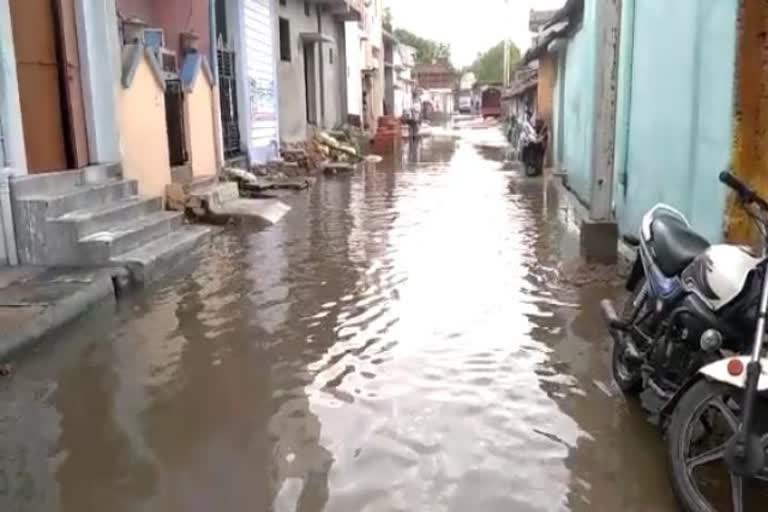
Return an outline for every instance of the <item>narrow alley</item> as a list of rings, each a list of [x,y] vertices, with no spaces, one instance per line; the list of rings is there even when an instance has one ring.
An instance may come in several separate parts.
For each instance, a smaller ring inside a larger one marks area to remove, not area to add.
[[[202,256],[146,290],[129,295],[116,305],[103,305],[42,344],[18,364],[13,378],[0,381],[0,510],[222,511],[372,512],[377,511],[674,511],[661,437],[610,379],[609,339],[600,319],[598,300],[618,293],[621,282],[613,266],[585,276],[579,264],[578,229],[567,204],[553,184],[504,169],[501,133],[495,129],[465,131],[460,138],[428,138],[418,151],[406,151],[403,164],[388,162],[352,175],[321,179],[311,193],[290,198],[292,209],[281,223],[263,229],[245,223],[214,233]]]

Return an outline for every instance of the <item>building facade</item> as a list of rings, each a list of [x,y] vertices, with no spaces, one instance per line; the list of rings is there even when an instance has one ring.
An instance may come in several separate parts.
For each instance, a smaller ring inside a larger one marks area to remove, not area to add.
[[[700,1],[685,0],[671,4],[660,0],[621,2],[621,9],[593,0],[569,0],[542,29],[544,35],[526,57],[539,63],[538,110],[551,98],[554,160],[557,167],[565,174],[567,186],[588,209],[591,221],[615,223],[619,233],[635,234],[646,211],[659,202],[667,203],[687,215],[694,228],[715,243],[727,235],[727,190],[718,182],[717,173],[740,161],[744,146],[735,151],[733,140],[740,141],[738,120],[753,108],[740,108],[739,88],[746,79],[734,71],[752,51],[738,22],[740,9],[757,8],[753,0]],[[734,217],[734,231],[744,235],[743,218]],[[754,83],[759,68],[755,63],[753,72],[745,74]],[[541,80],[542,75],[551,76],[554,80]],[[746,166],[737,167],[747,175]]]
[[[360,4],[362,15],[360,21],[346,22],[345,27],[347,58],[347,100],[348,120],[351,124],[359,126],[369,133],[376,130],[378,118],[384,114],[385,83],[384,44],[382,22],[383,9],[382,0],[371,0]]]
[[[306,140],[309,127],[330,129],[344,123],[347,117],[346,44],[345,22],[360,20],[362,15],[360,2],[343,0],[332,2],[321,2],[297,0],[280,0],[278,10],[280,43],[279,47],[280,121],[280,138],[287,143]]]

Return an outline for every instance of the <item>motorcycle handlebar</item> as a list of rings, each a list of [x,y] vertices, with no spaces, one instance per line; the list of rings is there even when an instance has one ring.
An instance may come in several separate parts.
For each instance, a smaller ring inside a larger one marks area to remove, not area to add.
[[[737,193],[742,201],[747,204],[755,203],[764,210],[768,210],[768,204],[743,182],[728,171],[722,171],[719,176],[719,180]]]

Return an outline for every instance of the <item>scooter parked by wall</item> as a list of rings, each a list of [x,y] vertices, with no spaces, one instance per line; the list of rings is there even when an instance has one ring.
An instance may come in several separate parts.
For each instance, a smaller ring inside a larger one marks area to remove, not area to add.
[[[638,396],[653,420],[666,431],[671,485],[681,505],[688,512],[763,511],[768,497],[768,466],[765,459],[768,448],[768,373],[768,360],[763,357],[765,322],[768,311],[768,283],[765,253],[757,257],[748,248],[732,245],[712,245],[693,231],[683,215],[667,205],[658,205],[646,214],[642,222],[639,239],[628,240],[638,247],[638,255],[626,284],[630,294],[619,317],[610,301],[602,301],[603,311],[614,341],[612,363],[614,379],[625,394]],[[768,242],[768,203],[731,174],[721,173],[720,180],[733,190]]]
[[[526,176],[537,176],[543,173],[544,162],[548,140],[546,126],[541,120],[537,120],[535,125],[531,120],[531,116],[527,115],[520,124],[518,147],[521,162],[524,168]]]

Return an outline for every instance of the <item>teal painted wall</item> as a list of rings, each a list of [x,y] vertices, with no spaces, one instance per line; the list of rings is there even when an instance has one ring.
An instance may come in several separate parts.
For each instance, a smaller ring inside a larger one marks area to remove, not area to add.
[[[622,34],[634,34],[633,45],[621,44],[618,103],[616,177],[621,182],[621,174],[626,171],[626,186],[618,184],[614,201],[621,231],[636,233],[643,214],[656,203],[663,202],[679,209],[688,216],[696,229],[713,241],[721,240],[726,189],[717,181],[717,174],[729,164],[732,140],[737,0],[643,0],[626,3],[634,7],[633,16],[623,15],[622,24],[633,22],[633,27],[622,26]]]
[[[593,146],[595,127],[595,73],[597,46],[596,2],[601,0],[586,0],[582,26],[569,41],[565,50],[564,74],[559,74],[558,80],[562,80],[562,111],[557,123],[562,123],[557,133],[562,136],[562,141],[555,142],[559,147],[562,143],[562,165],[568,173],[568,185],[582,201],[589,201],[591,185]]]

